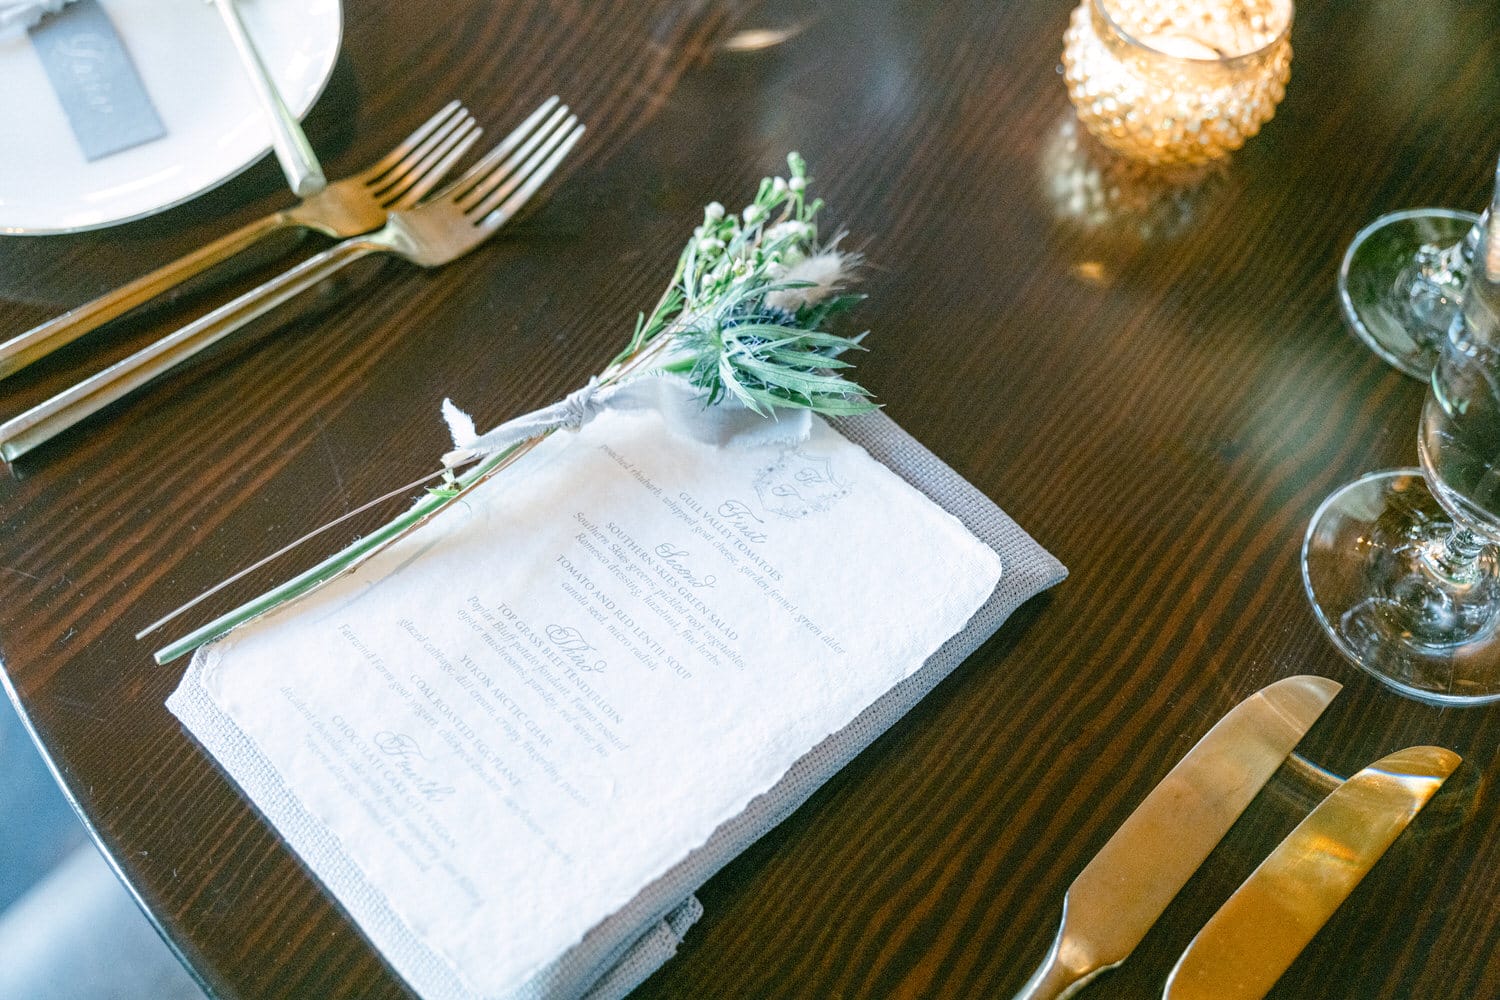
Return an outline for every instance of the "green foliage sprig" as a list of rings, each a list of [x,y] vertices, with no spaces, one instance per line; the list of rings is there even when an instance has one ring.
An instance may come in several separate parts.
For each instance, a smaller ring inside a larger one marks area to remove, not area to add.
[[[816,218],[823,202],[808,199],[806,166],[800,154],[788,155],[789,177],[764,178],[753,201],[738,215],[728,213],[720,203],[711,203],[680,256],[672,282],[652,313],[639,316],[633,337],[617,361],[637,354],[660,337],[672,338],[662,370],[680,373],[703,392],[706,406],[731,397],[758,413],[769,414],[776,407],[804,408],[828,415],[850,415],[874,409],[869,392],[844,376],[851,364],[840,356],[862,347],[863,334],[849,338],[827,331],[824,324],[864,298],[843,292],[860,257],[838,249],[839,237],[820,243]]]
[[[850,415],[874,409],[867,391],[844,376],[851,365],[840,356],[862,347],[863,334],[849,338],[829,332],[824,325],[863,297],[843,292],[861,258],[838,248],[839,237],[820,243],[816,220],[822,201],[806,199],[808,180],[803,159],[794,152],[788,158],[790,177],[763,179],[755,198],[738,216],[728,214],[720,203],[711,203],[679,259],[672,282],[650,315],[640,315],[629,345],[596,380],[599,385],[615,384],[654,371],[676,372],[701,390],[706,406],[732,399],[765,416],[788,406],[830,415]],[[387,495],[386,499],[443,478],[402,515],[268,592],[219,617],[155,652],[158,663],[169,662],[261,615],[312,592],[414,530],[537,446],[554,428],[481,460],[461,476],[448,467]],[[338,518],[221,583],[145,629],[146,635],[226,586],[340,522]]]

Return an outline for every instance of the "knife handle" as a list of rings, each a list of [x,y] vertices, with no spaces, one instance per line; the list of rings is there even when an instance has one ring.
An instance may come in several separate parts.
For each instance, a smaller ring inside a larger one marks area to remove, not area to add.
[[[1014,1000],[1061,1000],[1075,993],[1082,984],[1082,980],[1072,971],[1053,961],[1049,960],[1041,965],[1016,995]]]
[[[1066,932],[1067,920],[1065,897],[1063,924],[1053,942],[1045,959],[1012,1000],[1063,1000],[1074,995],[1089,981],[1112,965],[1099,966],[1082,955],[1064,955],[1064,947],[1068,940]]]

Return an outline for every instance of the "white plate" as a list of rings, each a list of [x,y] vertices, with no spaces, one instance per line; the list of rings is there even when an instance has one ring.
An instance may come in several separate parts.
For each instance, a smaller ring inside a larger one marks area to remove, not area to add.
[[[202,0],[101,0],[130,54],[168,134],[162,138],[90,162],[85,160],[33,47],[24,33],[0,39],[0,234],[45,234],[78,232],[139,218],[178,204],[231,178],[270,150],[270,132],[217,10]],[[340,46],[342,23],[340,0],[244,0],[239,9],[288,106],[300,117],[316,100],[331,74]]]

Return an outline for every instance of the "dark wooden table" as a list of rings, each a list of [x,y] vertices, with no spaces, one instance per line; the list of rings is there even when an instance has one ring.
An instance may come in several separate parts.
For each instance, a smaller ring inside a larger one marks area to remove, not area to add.
[[[467,100],[495,135],[550,92],[565,95],[592,127],[545,204],[492,245],[437,273],[392,263],[355,276],[31,455],[0,481],[0,652],[13,692],[97,837],[165,934],[217,995],[250,999],[406,996],[403,986],[162,706],[182,667],[157,668],[135,629],[284,542],[430,467],[447,442],[436,409],[445,393],[462,398],[484,425],[559,397],[611,354],[659,292],[703,202],[741,203],[792,147],[806,153],[830,210],[869,256],[863,321],[875,331],[861,374],[901,423],[986,492],[1071,567],[1070,580],[1024,608],[978,654],[794,816],[703,888],[707,916],[641,997],[1007,997],[1042,956],[1072,877],[1170,765],[1235,701],[1278,677],[1312,671],[1343,681],[1345,691],[1128,962],[1083,996],[1151,998],[1195,929],[1339,776],[1405,744],[1438,743],[1466,755],[1464,768],[1365,881],[1273,992],[1276,998],[1486,998],[1500,996],[1500,812],[1495,803],[1500,710],[1437,710],[1398,698],[1339,658],[1308,613],[1296,565],[1303,529],[1320,499],[1356,473],[1413,462],[1422,386],[1384,367],[1343,329],[1334,301],[1335,268],[1353,232],[1383,210],[1427,204],[1477,208],[1489,192],[1500,100],[1500,34],[1491,5],[1445,0],[1302,5],[1292,83],[1276,118],[1219,176],[1175,195],[1100,165],[1073,140],[1058,58],[1069,2],[878,0],[760,6],[692,0],[459,0],[443,6],[371,0],[349,5],[344,57],[307,127],[332,176],[363,167],[451,96]],[[212,194],[147,221],[77,238],[0,238],[0,332],[16,333],[289,200],[267,161]],[[5,417],[214,302],[202,296],[118,324],[0,386]],[[259,573],[187,623],[194,625],[288,575],[286,564]],[[370,514],[329,547],[371,528],[387,511]]]

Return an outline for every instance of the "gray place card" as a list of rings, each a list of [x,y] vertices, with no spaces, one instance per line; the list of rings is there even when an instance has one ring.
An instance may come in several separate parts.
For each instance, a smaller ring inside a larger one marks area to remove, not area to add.
[[[77,0],[29,29],[30,38],[87,160],[92,161],[164,136],[166,131],[133,63],[109,17],[96,0]]]

